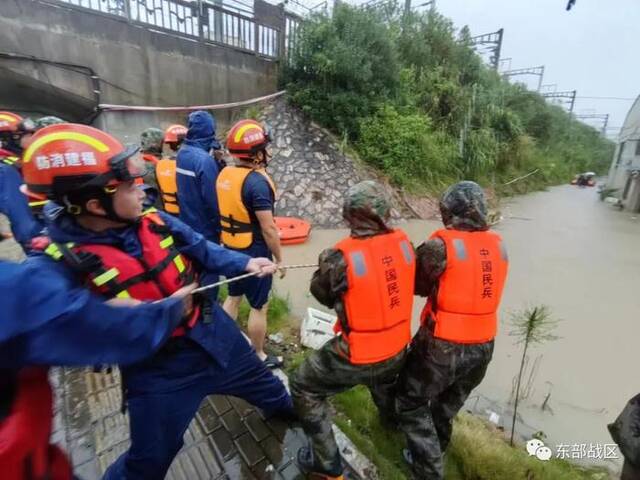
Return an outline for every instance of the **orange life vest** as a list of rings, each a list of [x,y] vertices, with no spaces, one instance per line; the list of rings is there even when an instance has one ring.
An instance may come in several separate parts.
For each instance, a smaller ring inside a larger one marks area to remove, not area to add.
[[[63,245],[52,243],[45,249],[45,253],[57,260],[64,259],[74,270],[82,275],[90,288],[110,298],[132,298],[144,301],[152,301],[164,299],[182,287],[193,282],[195,277],[190,261],[181,255],[174,244],[174,240],[155,210],[151,209],[141,219],[138,231],[138,235],[142,248],[142,255],[141,259],[130,256],[114,246],[97,244],[86,244],[76,245],[71,243]],[[186,324],[190,328],[194,326],[199,316],[199,309],[195,308]],[[178,327],[173,336],[183,335],[185,331],[183,327]]]
[[[267,179],[275,199],[276,187],[272,180],[264,169],[255,170],[243,167],[228,166],[221,170],[216,181],[216,188],[221,226],[221,243],[226,246],[237,249],[249,248],[253,241],[253,232],[256,227],[252,224],[249,212],[242,199],[242,189],[245,181],[249,174],[254,171],[263,175]]]
[[[350,353],[350,362],[354,364],[368,364],[383,361],[397,355],[407,346],[411,339],[411,320],[414,288],[415,260],[413,249],[405,233],[400,230],[395,230],[390,233],[361,239],[349,237],[336,244],[335,248],[343,253],[347,266],[348,289],[343,298],[349,331],[343,331],[339,321],[336,326],[348,342]]]
[[[2,478],[8,480],[70,480],[72,476],[71,466],[63,452],[49,442],[52,426],[53,409],[51,388],[48,382],[46,367],[28,367],[17,372],[15,394],[10,403],[10,410],[8,416],[0,420],[0,470]]]
[[[164,158],[156,163],[155,168],[156,178],[162,201],[165,211],[174,215],[179,215],[179,208],[177,193],[176,170],[176,161],[172,159]]]
[[[498,233],[487,231],[469,232],[446,229],[441,229],[432,234],[431,239],[440,238],[446,246],[446,269],[439,279],[437,299],[436,303],[430,298],[422,313],[423,324],[430,314],[435,322],[434,337],[453,342],[467,344],[483,343],[494,339],[497,332],[497,311],[499,306],[508,269],[508,259],[505,246]]]

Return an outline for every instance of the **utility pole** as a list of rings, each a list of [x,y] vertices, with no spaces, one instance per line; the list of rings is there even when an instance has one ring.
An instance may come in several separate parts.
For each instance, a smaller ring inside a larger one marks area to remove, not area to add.
[[[540,73],[538,85],[537,92],[540,92],[543,80],[545,68],[543,65],[541,69],[541,75]]]
[[[539,67],[534,67],[518,69],[506,71],[501,74],[505,77],[508,77],[522,75],[534,75],[539,77],[538,85],[537,90],[539,92],[542,85],[544,75],[545,67],[543,66],[537,66]]]
[[[494,68],[497,72],[499,65],[500,61],[503,42],[504,31],[503,27],[498,30],[498,43],[495,50],[494,55],[493,61],[494,65]]]
[[[575,118],[580,119],[594,119],[603,121],[603,125],[601,129],[602,136],[606,136],[607,129],[609,120],[609,114],[580,114],[575,116]]]
[[[471,37],[471,44],[475,47],[485,47],[485,51],[490,52],[492,54],[489,59],[490,65],[497,71],[501,61],[501,54],[503,39],[504,29],[500,28],[498,31]]]
[[[569,111],[570,117],[573,113],[577,91],[573,90],[574,91],[551,92],[541,94],[545,98],[551,98],[566,99],[570,104]]]
[[[407,17],[409,14],[411,10],[411,6],[412,0],[405,0],[404,12],[404,16]]]

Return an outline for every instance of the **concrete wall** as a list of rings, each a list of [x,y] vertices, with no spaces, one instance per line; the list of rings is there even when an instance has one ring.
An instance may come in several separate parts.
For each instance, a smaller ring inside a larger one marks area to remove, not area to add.
[[[0,0],[0,51],[29,55],[47,60],[82,65],[93,69],[100,78],[101,103],[164,106],[214,104],[248,99],[274,92],[277,86],[277,62],[231,48],[214,45],[198,40],[156,31],[130,23],[126,20],[40,0]],[[0,61],[0,66],[10,71],[11,75],[21,77],[40,84],[43,90],[53,91],[50,97],[60,99],[66,94],[70,97],[68,112],[64,111],[66,106],[30,95],[27,101],[14,91],[10,95],[5,88],[0,89],[0,108],[22,103],[24,110],[54,114],[78,121],[78,109],[73,100],[93,102],[92,86],[88,77],[68,70],[35,62]],[[149,115],[130,114],[120,130],[128,131],[148,125]],[[151,116],[151,122],[166,124],[185,119],[185,114]],[[122,114],[109,114],[110,118],[101,122],[114,124]],[[0,81],[9,74],[3,76],[0,68]],[[228,113],[220,116],[229,117]]]

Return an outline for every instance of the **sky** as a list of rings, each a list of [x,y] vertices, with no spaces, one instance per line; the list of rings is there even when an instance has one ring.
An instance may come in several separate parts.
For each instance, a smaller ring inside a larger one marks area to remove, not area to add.
[[[545,65],[543,84],[555,84],[557,91],[577,90],[575,114],[610,114],[609,126],[620,128],[633,101],[640,93],[640,42],[637,36],[640,26],[640,0],[577,0],[571,11],[565,11],[567,0],[437,0],[437,8],[443,15],[452,19],[456,27],[469,26],[473,35],[488,33],[504,27],[502,58],[511,58],[510,67],[503,63],[503,68],[517,69]],[[537,88],[537,77],[512,77],[525,82],[533,89]],[[619,97],[633,100],[611,100],[580,97]],[[588,123],[600,128],[603,122],[591,119]],[[617,135],[618,129],[608,129],[609,136]]]

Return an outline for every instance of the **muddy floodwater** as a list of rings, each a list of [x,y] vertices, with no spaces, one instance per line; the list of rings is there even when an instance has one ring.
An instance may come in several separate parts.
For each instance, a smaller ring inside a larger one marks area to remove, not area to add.
[[[616,210],[598,200],[595,189],[560,186],[541,192],[509,200],[501,207],[505,219],[495,228],[503,235],[509,250],[510,270],[502,304],[500,325],[494,357],[485,380],[474,393],[486,401],[495,402],[495,410],[506,409],[519,363],[520,349],[510,335],[509,313],[527,305],[546,304],[560,321],[554,333],[561,339],[532,348],[530,365],[537,364],[533,372],[527,371],[528,396],[522,409],[523,430],[541,430],[547,435],[549,444],[606,444],[612,442],[605,425],[614,420],[628,399],[640,391],[638,376],[638,362],[640,355],[640,217]],[[285,247],[285,262],[289,264],[315,262],[319,252],[346,234],[346,230],[314,230],[309,242],[301,246]],[[276,283],[278,293],[289,295],[295,314],[303,315],[308,306],[319,307],[307,291],[312,270],[290,272],[285,279]],[[412,221],[401,224],[416,245],[441,225],[434,221]],[[540,407],[549,393],[548,408],[543,413]],[[425,301],[416,298],[416,316]]]

